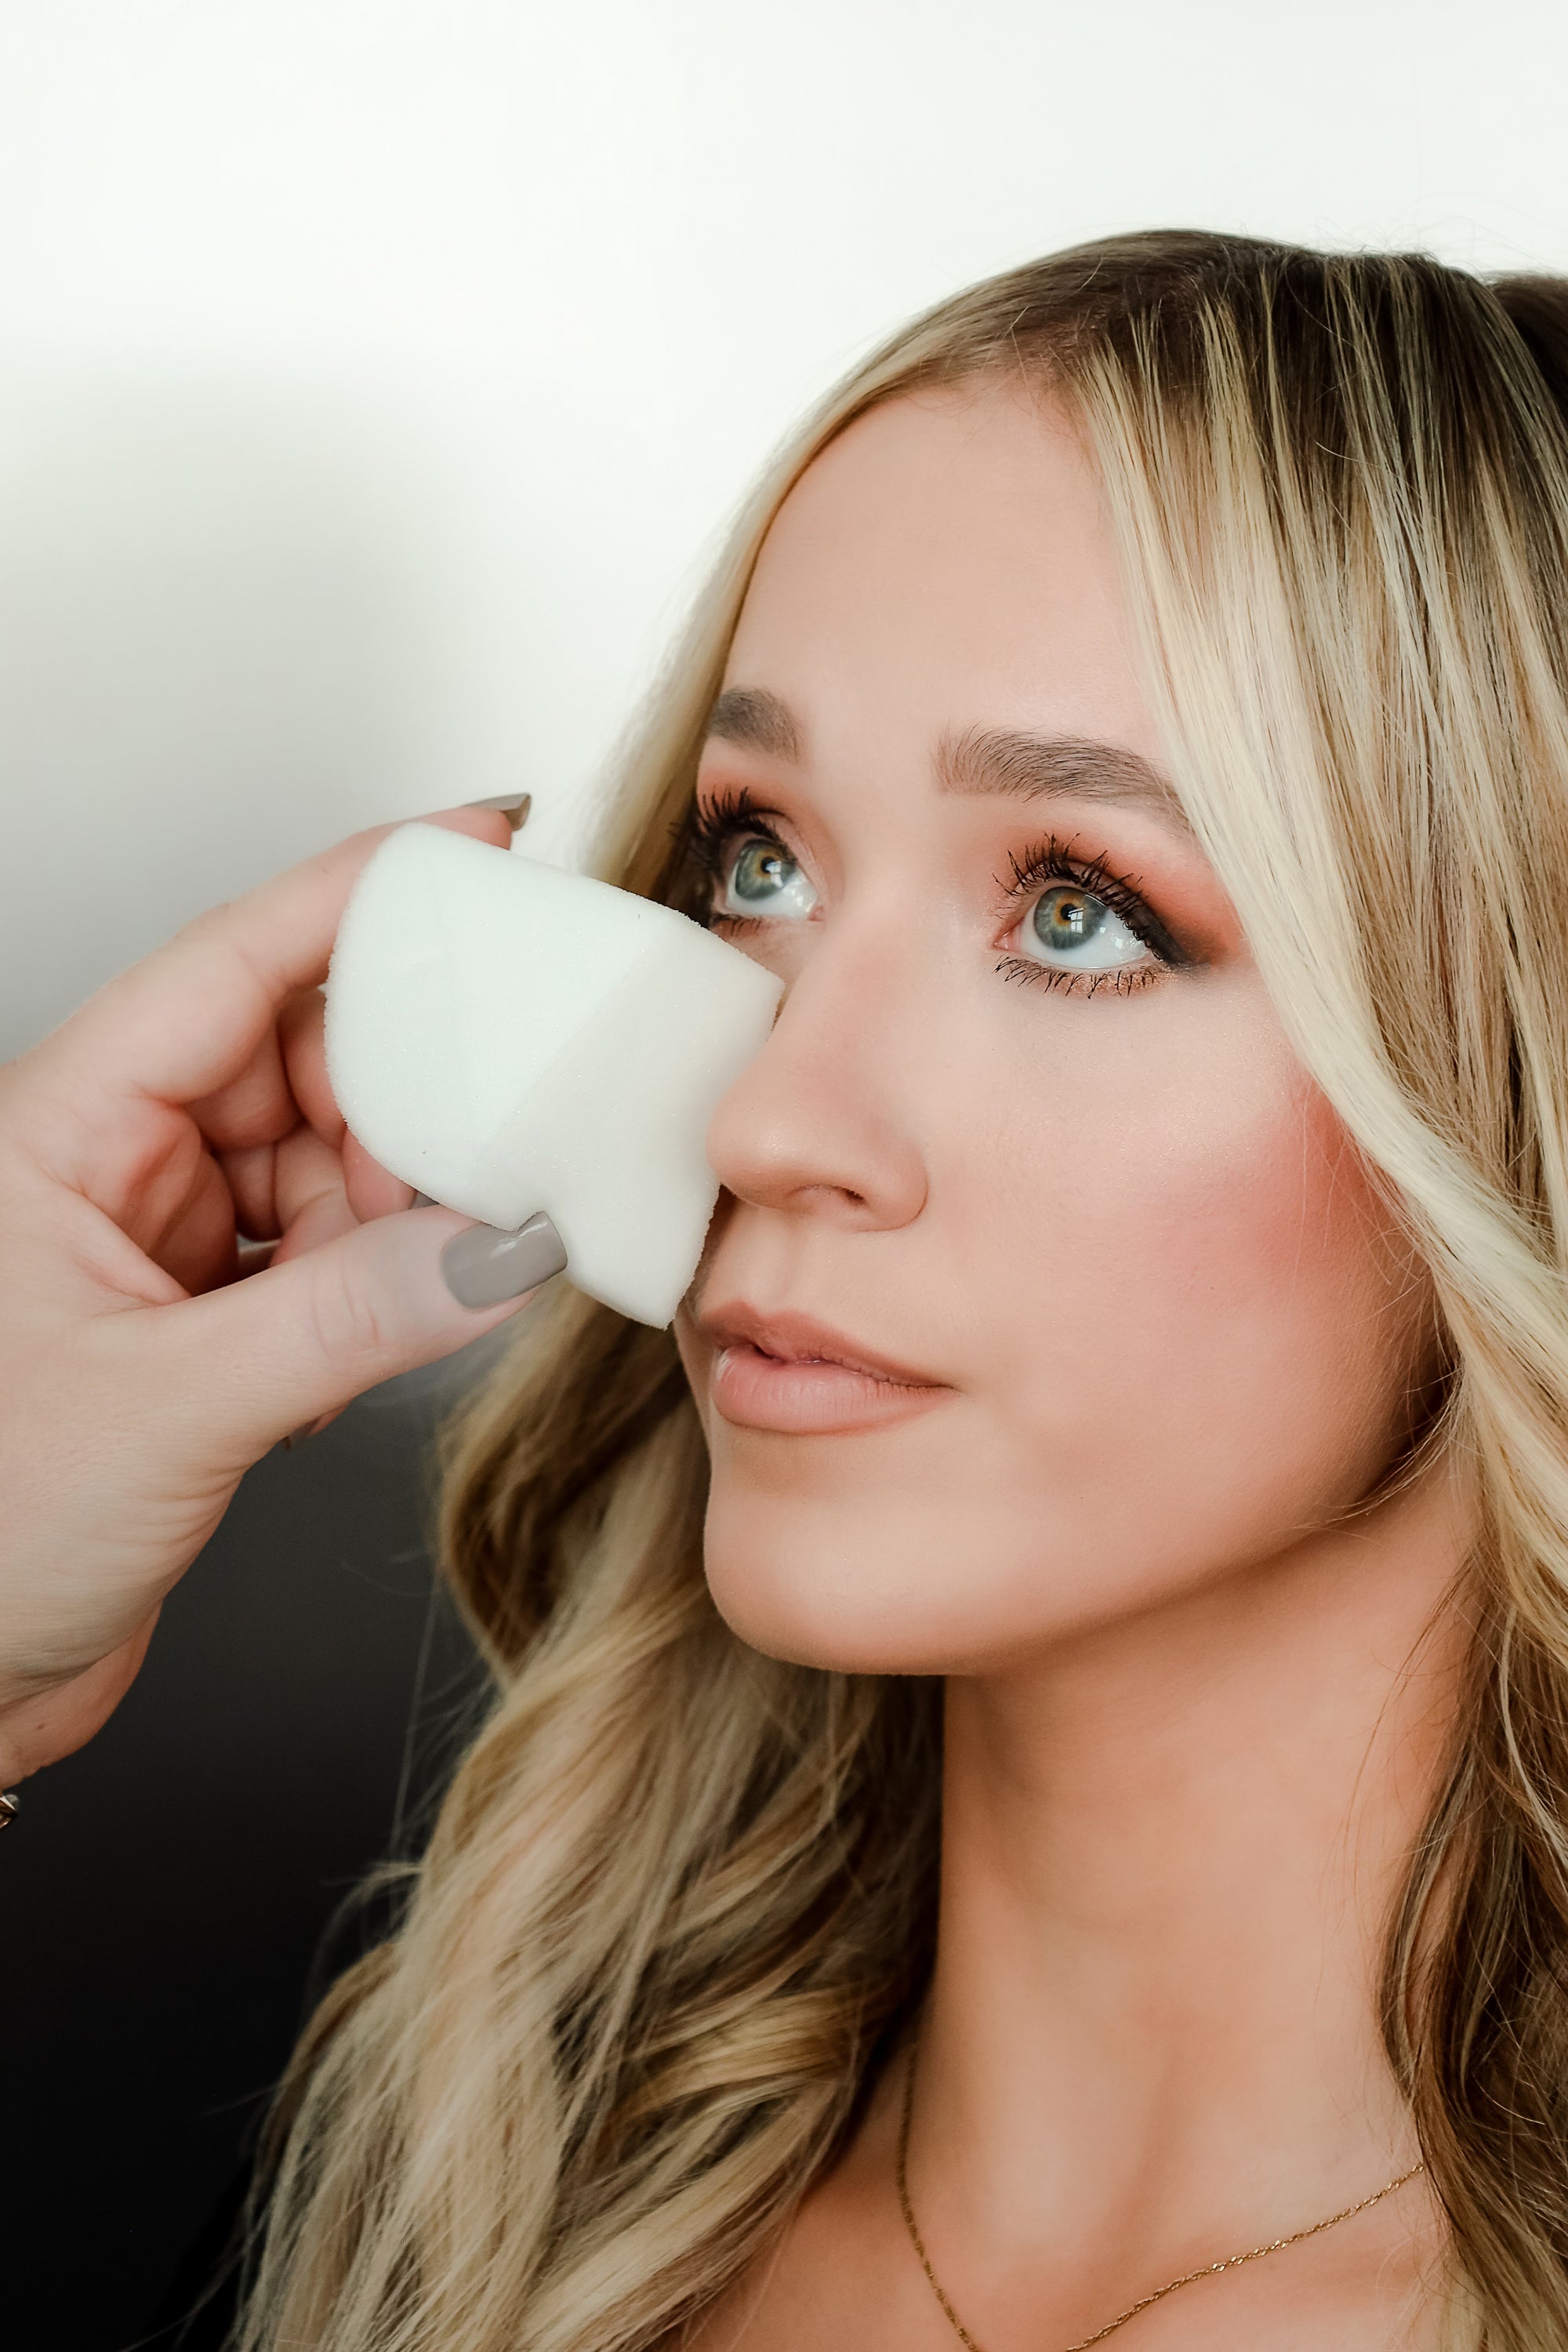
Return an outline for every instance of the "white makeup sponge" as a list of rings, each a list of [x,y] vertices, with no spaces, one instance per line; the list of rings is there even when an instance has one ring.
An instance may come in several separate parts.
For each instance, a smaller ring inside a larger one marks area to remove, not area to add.
[[[328,1077],[350,1130],[388,1171],[443,1204],[506,1230],[543,1210],[563,1237],[572,1282],[621,1313],[656,1326],[668,1326],[697,1265],[719,1188],[703,1151],[707,1126],[720,1098],[767,1037],[784,985],[772,973],[676,910],[437,827],[410,823],[389,835],[358,877],[338,930],[326,988],[325,1045]]]

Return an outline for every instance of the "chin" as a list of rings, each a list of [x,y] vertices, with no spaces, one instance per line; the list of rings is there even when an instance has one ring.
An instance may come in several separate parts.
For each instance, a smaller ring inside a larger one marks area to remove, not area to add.
[[[705,1568],[711,1595],[724,1622],[748,1645],[784,1661],[851,1673],[942,1673],[973,1609],[954,1589],[955,1549],[944,1538],[953,1514],[933,1489],[930,1423],[832,1436],[784,1436],[713,1422],[710,1428],[711,1471],[705,1530]],[[918,1450],[922,1434],[927,1442],[923,1466]]]
[[[818,1669],[854,1675],[942,1675],[953,1670],[947,1646],[933,1639],[922,1640],[903,1612],[890,1619],[886,1601],[869,1608],[854,1593],[824,1579],[819,1564],[805,1572],[800,1563],[735,1561],[721,1556],[708,1564],[709,1586],[721,1616],[742,1642],[770,1658]]]
[[[719,1475],[710,1490],[705,1544],[707,1577],[715,1605],[732,1631],[750,1646],[780,1660],[848,1673],[931,1675],[984,1671],[1063,1630],[1077,1612],[1073,1595],[1043,1588],[1037,1548],[992,1549],[991,1538],[1002,1530],[977,1528],[973,1513],[933,1508],[929,1496],[868,1491],[859,1500],[761,1491],[752,1482]]]
[[[1121,1515],[1106,1507],[1096,1518],[1078,1491],[1059,1495],[1028,1485],[1021,1462],[999,1463],[965,1445],[963,1465],[928,1439],[923,1463],[911,1449],[914,1433],[904,1430],[831,1444],[773,1439],[719,1444],[713,1465],[705,1533],[705,1570],[715,1606],[732,1631],[753,1649],[784,1661],[854,1674],[1005,1676],[1039,1665],[1064,1646],[1189,1601],[1242,1570],[1279,1559],[1303,1530],[1302,1516],[1256,1508],[1224,1522],[1219,1499],[1183,1493],[1160,1507],[1128,1480]],[[1094,1540],[1063,1544],[1052,1528],[1092,1526]]]

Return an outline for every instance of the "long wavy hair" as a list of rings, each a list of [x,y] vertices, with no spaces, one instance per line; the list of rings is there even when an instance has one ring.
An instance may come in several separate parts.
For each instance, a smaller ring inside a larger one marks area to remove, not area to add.
[[[762,538],[789,488],[834,436],[879,402],[999,376],[1037,387],[1076,419],[1100,472],[1173,772],[1296,1048],[1403,1216],[1434,1278],[1452,1363],[1440,1434],[1468,1457],[1481,1500],[1472,1666],[1451,1761],[1386,1937],[1383,2021],[1454,2249],[1450,2309],[1495,2352],[1544,2352],[1568,2336],[1568,284],[1470,275],[1419,255],[1334,256],[1237,237],[1168,231],[1101,241],[1007,272],[938,304],[852,371],[771,466],[623,757],[595,869],[633,891],[681,902],[681,833],[703,731]],[[718,1618],[701,1573],[706,1454],[672,1341],[561,1288],[519,1319],[497,1364],[441,1433],[440,1557],[494,1675],[493,1707],[449,1786],[395,1932],[336,1984],[306,2032],[277,2113],[268,2226],[240,2336],[250,2352],[638,2352],[679,2333],[766,2243],[846,2142],[871,2078],[923,1993],[933,1951],[941,1746],[938,1684],[784,1665],[748,1650]]]

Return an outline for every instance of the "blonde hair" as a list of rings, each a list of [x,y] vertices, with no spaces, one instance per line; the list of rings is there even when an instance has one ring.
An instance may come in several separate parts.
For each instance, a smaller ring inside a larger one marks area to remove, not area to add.
[[[1476,1564],[1474,1668],[1450,1780],[1435,1809],[1387,1943],[1384,2030],[1452,2234],[1456,2285],[1496,2352],[1540,2352],[1568,2338],[1568,292],[1554,280],[1486,282],[1419,256],[1330,256],[1242,239],[1170,232],[1100,242],[996,278],[937,306],[850,373],[788,446],[757,492],[625,761],[596,869],[637,892],[679,898],[679,841],[701,737],[763,534],[798,474],[837,433],[879,401],[1002,373],[1040,385],[1076,416],[1101,470],[1175,778],[1300,1055],[1406,1219],[1435,1280],[1453,1363],[1441,1433],[1473,1466],[1486,1530]],[[444,1433],[440,1551],[495,1675],[495,1707],[452,1782],[395,1934],[335,1987],[306,2035],[280,2105],[270,2220],[242,2338],[250,2352],[634,2352],[664,2339],[731,2283],[844,2145],[878,2063],[921,1999],[933,1951],[940,1688],[780,1664],[747,1650],[719,1620],[701,1577],[705,1455],[672,1342],[563,1290],[522,1318],[498,1368]]]

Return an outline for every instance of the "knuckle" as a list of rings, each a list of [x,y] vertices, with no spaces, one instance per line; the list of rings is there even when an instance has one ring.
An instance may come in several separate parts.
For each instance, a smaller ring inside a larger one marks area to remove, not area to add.
[[[173,940],[180,941],[191,940],[205,940],[223,932],[228,925],[233,901],[224,900],[203,909],[186,920],[172,936]]]
[[[386,1306],[357,1276],[357,1271],[340,1255],[321,1268],[310,1294],[314,1337],[325,1359],[350,1370],[361,1366],[374,1370],[395,1352],[395,1318]]]

